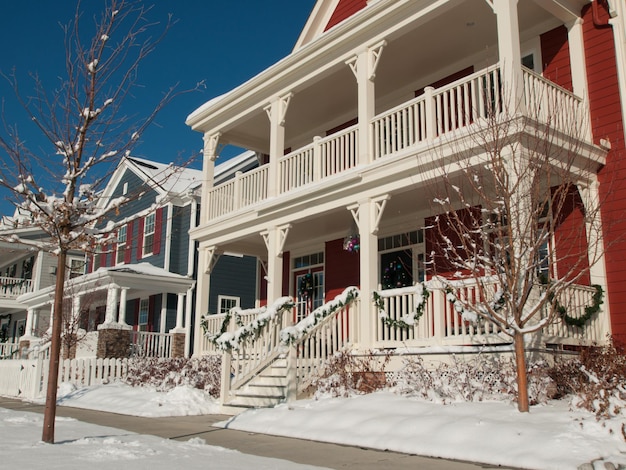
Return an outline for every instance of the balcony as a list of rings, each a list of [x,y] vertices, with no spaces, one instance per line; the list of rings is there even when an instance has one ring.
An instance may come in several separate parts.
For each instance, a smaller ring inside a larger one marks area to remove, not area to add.
[[[208,190],[204,214],[206,222],[229,216],[267,201],[271,198],[293,194],[342,175],[346,175],[356,169],[365,170],[378,162],[415,154],[442,145],[457,135],[470,135],[484,128],[493,117],[509,114],[506,103],[507,84],[502,83],[500,67],[496,65],[486,68],[440,88],[426,87],[423,94],[375,116],[369,123],[367,141],[369,146],[368,161],[359,160],[359,125],[354,125],[326,137],[314,137],[311,143],[281,157],[275,166],[266,164],[250,172],[237,174],[235,178]],[[568,137],[585,138],[588,112],[582,99],[526,68],[522,67],[524,103],[515,113],[522,113],[538,123],[548,125],[550,130]],[[276,188],[269,188],[269,181],[275,181]],[[278,174],[270,175],[272,167]]]
[[[32,292],[33,288],[33,284],[31,279],[26,279],[7,277],[0,277],[0,299],[7,299],[14,300],[20,295]]]

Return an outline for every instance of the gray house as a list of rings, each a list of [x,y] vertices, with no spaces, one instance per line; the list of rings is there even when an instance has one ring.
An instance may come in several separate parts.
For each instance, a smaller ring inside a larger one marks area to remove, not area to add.
[[[100,196],[103,206],[116,198],[128,198],[128,202],[101,222],[103,227],[111,227],[109,241],[81,258],[80,274],[67,281],[68,303],[76,329],[70,333],[81,337],[70,356],[124,357],[132,353],[156,356],[189,356],[192,352],[195,315],[197,248],[187,233],[197,225],[202,178],[201,170],[178,167],[138,158],[129,157],[122,160]],[[236,306],[250,308],[256,305],[257,258],[225,253],[214,264],[214,283],[209,288],[209,311],[200,313],[219,313]],[[40,289],[33,289],[17,298],[23,310],[37,319],[50,318],[52,282]],[[257,154],[246,152],[216,167],[216,178],[226,181],[242,171],[258,166]]]

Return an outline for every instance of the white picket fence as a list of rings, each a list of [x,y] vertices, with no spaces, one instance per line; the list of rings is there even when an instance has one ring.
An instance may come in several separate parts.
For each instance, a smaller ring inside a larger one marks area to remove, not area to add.
[[[46,391],[49,367],[49,357],[45,354],[40,354],[36,359],[21,359],[0,361],[0,395],[10,397],[32,399],[44,398]],[[58,381],[71,383],[79,387],[83,387],[104,384],[123,379],[127,376],[129,359],[115,359],[79,358],[60,361]]]

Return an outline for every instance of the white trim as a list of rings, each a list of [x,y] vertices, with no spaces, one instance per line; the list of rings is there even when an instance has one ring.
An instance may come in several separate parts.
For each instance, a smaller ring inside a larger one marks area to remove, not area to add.
[[[217,313],[219,314],[223,313],[227,313],[227,311],[222,311],[222,301],[235,301],[235,305],[230,307],[228,311],[233,308],[237,308],[240,307],[241,299],[239,296],[222,295],[218,295],[217,304]]]

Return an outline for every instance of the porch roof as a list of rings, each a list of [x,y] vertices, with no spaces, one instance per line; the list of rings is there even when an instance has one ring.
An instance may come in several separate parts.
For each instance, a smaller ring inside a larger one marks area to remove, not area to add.
[[[72,296],[105,291],[110,287],[125,288],[129,290],[127,299],[138,298],[163,293],[183,294],[196,283],[192,278],[173,273],[147,263],[139,263],[137,264],[123,265],[112,267],[100,268],[92,273],[71,279],[66,282],[66,291]],[[18,301],[31,309],[52,303],[54,295],[54,285],[48,288],[19,296]]]

